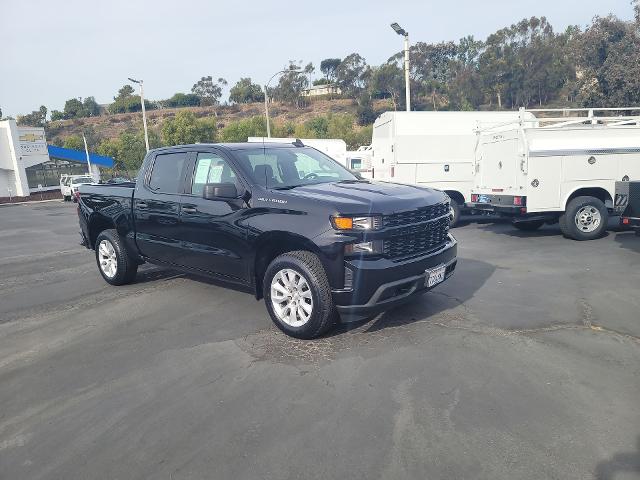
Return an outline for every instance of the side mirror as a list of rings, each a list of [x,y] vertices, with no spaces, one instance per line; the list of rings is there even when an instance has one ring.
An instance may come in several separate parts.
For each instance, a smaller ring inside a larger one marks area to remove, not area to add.
[[[203,198],[211,200],[218,199],[234,199],[238,197],[237,189],[235,184],[231,183],[209,183],[204,185],[203,190]]]

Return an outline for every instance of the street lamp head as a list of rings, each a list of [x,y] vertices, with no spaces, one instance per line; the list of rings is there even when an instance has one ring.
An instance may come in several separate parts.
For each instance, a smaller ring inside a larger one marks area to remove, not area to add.
[[[391,24],[391,28],[398,34],[403,36],[407,36],[409,34],[396,22],[395,22]]]
[[[143,82],[142,80],[136,80],[130,77],[128,77],[128,80],[134,83],[139,84]]]

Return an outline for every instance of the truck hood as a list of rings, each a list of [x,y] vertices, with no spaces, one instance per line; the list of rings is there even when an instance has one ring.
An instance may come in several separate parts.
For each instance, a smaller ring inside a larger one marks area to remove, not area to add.
[[[369,213],[386,215],[398,212],[411,210],[443,202],[448,199],[445,193],[429,188],[385,182],[372,182],[344,183],[325,183],[313,185],[302,186],[289,190],[276,192],[287,196],[332,206],[336,213],[345,214],[364,214]]]

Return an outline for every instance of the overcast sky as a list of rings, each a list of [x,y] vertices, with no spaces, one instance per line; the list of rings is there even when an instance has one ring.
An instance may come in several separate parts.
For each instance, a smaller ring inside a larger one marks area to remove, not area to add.
[[[433,42],[458,39],[470,34],[480,39],[500,28],[531,16],[546,16],[558,31],[571,24],[586,26],[594,16],[612,13],[624,19],[632,18],[631,0],[458,0],[450,1],[370,0],[366,1],[330,0],[313,1],[255,0],[221,1],[208,0],[108,0],[0,0],[0,106],[5,116],[27,113],[44,104],[50,109],[62,109],[67,98],[93,95],[99,103],[108,103],[129,76],[145,79],[145,95],[151,99],[167,98],[177,91],[188,92],[195,81],[205,75],[222,76],[232,84],[244,75],[261,84],[291,59],[313,62],[319,74],[319,61],[328,57],[343,57],[355,51],[363,55],[369,64],[380,64],[401,48],[401,40],[388,26],[395,20],[409,31],[411,41]]]

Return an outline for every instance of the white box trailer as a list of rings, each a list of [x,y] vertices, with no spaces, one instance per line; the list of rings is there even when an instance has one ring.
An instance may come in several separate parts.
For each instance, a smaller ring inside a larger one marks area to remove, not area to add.
[[[553,109],[521,110],[521,118],[507,129],[505,125],[480,129],[475,158],[475,171],[471,199],[467,206],[475,210],[488,211],[511,217],[515,226],[523,230],[534,230],[546,223],[559,222],[563,235],[578,240],[598,238],[606,229],[609,214],[612,210],[615,193],[615,181],[640,180],[640,116],[623,115],[628,112],[640,113],[640,109],[622,108],[618,109]],[[534,112],[538,118],[534,123],[525,117]]]
[[[445,191],[452,199],[453,224],[457,221],[460,211],[470,199],[471,189],[473,182],[473,165],[477,137],[476,133],[479,123],[486,125],[499,125],[518,120],[520,116],[519,112],[457,112],[385,112],[374,121],[372,140],[372,158],[371,177],[375,180],[421,185]],[[526,116],[534,122],[535,116],[530,113]]]
[[[304,145],[312,147],[324,153],[338,162],[342,165],[348,168],[347,161],[347,146],[345,141],[341,139],[299,139]],[[273,142],[280,143],[292,143],[296,141],[296,138],[270,137],[248,137],[248,142],[253,143]]]

